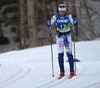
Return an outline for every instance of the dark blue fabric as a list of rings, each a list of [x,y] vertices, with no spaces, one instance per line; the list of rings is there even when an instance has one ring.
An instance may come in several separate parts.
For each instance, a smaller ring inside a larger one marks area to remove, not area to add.
[[[64,53],[60,53],[59,55],[58,53],[58,58],[59,66],[61,71],[64,71],[64,58],[63,60]]]
[[[49,27],[50,27],[50,22],[48,20],[46,26]]]
[[[82,62],[79,60],[74,58],[73,61],[74,62]],[[69,60],[65,61],[68,62],[69,62]]]
[[[73,60],[73,55],[68,53],[67,54],[68,58],[70,67],[70,70],[73,70],[74,65]]]
[[[78,23],[76,19],[74,21],[74,26],[77,27],[78,25]]]

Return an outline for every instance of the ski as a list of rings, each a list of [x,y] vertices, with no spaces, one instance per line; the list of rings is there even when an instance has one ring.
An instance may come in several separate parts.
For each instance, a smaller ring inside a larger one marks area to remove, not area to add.
[[[61,76],[61,74],[58,78],[58,80],[59,80],[65,76],[65,73],[64,76]]]
[[[75,74],[74,75],[70,75],[69,74],[68,79],[74,78],[72,77],[77,76]],[[61,76],[61,74],[58,78],[58,80],[62,79],[65,75],[66,77],[65,73],[64,76]]]
[[[75,74],[74,75],[70,75],[69,74],[68,79],[74,78],[72,77],[77,76]]]

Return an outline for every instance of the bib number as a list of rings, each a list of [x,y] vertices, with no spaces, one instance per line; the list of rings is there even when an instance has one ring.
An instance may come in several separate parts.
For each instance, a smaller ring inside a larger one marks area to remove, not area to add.
[[[62,29],[66,27],[66,24],[60,24],[60,28]]]

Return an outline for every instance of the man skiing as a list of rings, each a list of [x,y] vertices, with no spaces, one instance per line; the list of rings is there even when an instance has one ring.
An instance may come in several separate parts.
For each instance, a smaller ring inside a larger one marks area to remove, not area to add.
[[[57,28],[57,32],[56,37],[57,41],[58,53],[58,61],[60,69],[60,76],[57,78],[59,79],[65,76],[64,71],[65,73],[64,66],[64,57],[63,59],[64,55],[64,45],[65,47],[66,53],[69,61],[70,73],[71,77],[72,76],[76,75],[74,73],[74,65],[73,61],[72,48],[71,32],[70,27],[71,27],[71,23],[75,25],[73,26],[76,26],[77,28],[78,24],[78,23],[76,19],[75,20],[75,16],[74,14],[72,15],[68,13],[66,13],[66,8],[64,4],[60,4],[58,8],[59,13],[55,15],[51,18],[48,19],[47,23],[47,27],[49,27],[55,22]]]

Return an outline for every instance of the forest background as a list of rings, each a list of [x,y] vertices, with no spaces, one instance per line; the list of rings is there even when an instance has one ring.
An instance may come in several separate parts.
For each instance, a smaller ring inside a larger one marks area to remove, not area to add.
[[[78,27],[73,27],[72,25],[71,29],[75,31],[75,40],[78,41],[82,41],[93,40],[97,38],[100,38],[100,0],[0,0],[0,53],[6,52],[9,51],[22,49],[40,46],[47,45],[51,44],[50,43],[49,27],[48,29],[46,26],[46,22],[48,18],[48,17],[53,16],[53,15],[58,13],[58,8],[59,4],[65,4],[66,6],[67,11],[66,12],[71,14],[75,14],[79,24]],[[54,25],[52,25],[52,34],[53,42],[56,42],[55,36],[56,34],[56,26]]]

